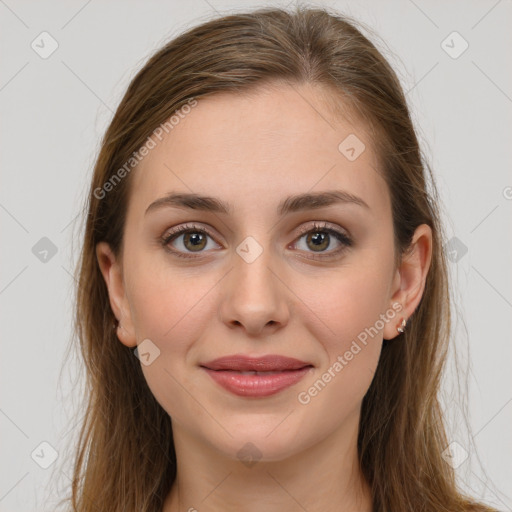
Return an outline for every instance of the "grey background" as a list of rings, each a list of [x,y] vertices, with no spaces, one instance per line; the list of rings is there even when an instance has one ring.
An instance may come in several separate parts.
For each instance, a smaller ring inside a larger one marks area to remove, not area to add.
[[[179,2],[74,0],[69,2],[0,0],[1,65],[0,70],[0,160],[1,164],[0,217],[2,233],[0,277],[1,332],[0,411],[0,511],[52,511],[70,483],[72,450],[78,431],[74,414],[80,405],[79,363],[74,357],[64,360],[71,333],[73,273],[82,227],[78,216],[101,137],[127,85],[152,51],[183,30],[215,15],[265,5],[287,6],[287,2],[223,2],[218,0]],[[402,0],[375,2],[342,1],[315,3],[352,15],[374,29],[385,44],[375,41],[400,75],[422,144],[433,167],[444,204],[445,223],[453,260],[450,264],[454,285],[457,360],[452,353],[442,396],[449,421],[450,440],[469,455],[456,469],[462,487],[501,510],[512,510],[512,416],[511,333],[512,190],[510,129],[512,125],[511,0],[441,2]],[[45,30],[59,43],[56,51],[44,60],[30,46]],[[455,30],[470,46],[457,59],[447,54],[462,49],[462,39],[447,38]],[[48,442],[58,453],[57,461],[44,470],[39,464],[50,461],[51,448],[41,442]],[[465,406],[470,420],[471,433],[461,427]],[[456,361],[462,374],[460,387],[453,378]],[[46,236],[55,248],[40,261],[49,245]]]

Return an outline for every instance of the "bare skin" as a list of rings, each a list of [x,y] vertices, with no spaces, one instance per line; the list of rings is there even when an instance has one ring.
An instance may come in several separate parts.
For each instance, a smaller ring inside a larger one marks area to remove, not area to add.
[[[227,511],[250,512],[315,511],[371,512],[371,495],[357,462],[357,436],[361,403],[376,370],[383,340],[395,337],[402,318],[409,318],[421,300],[432,252],[432,232],[426,224],[416,228],[412,250],[395,270],[390,197],[369,137],[362,124],[354,125],[332,115],[317,87],[280,85],[243,96],[224,94],[198,100],[198,104],[148,155],[133,172],[122,259],[116,259],[106,243],[97,244],[97,257],[109,291],[112,309],[120,323],[117,334],[121,343],[132,348],[148,338],[161,352],[149,366],[141,365],[151,391],[171,417],[178,463],[177,478],[165,500],[163,512],[190,511]],[[274,395],[250,399],[234,395],[214,382],[199,364],[229,354],[265,355],[277,354],[298,358],[313,365],[313,369],[298,383]],[[369,207],[346,202],[278,215],[277,206],[290,195],[342,190],[361,198]],[[232,206],[230,214],[167,206],[146,211],[149,205],[172,191],[216,197]],[[168,243],[168,247],[191,258],[183,258],[165,250],[159,240],[173,229],[186,223],[208,230],[207,236],[191,228],[197,240],[205,240],[200,250],[182,233]],[[367,147],[351,162],[337,147],[350,134],[355,134]],[[350,247],[327,233],[326,244],[318,246],[310,238],[323,230],[313,227],[315,222],[351,238]],[[247,237],[252,237],[263,251],[252,262],[243,259],[236,250]],[[380,328],[354,356],[344,357],[360,334],[373,325]],[[307,391],[327,372],[329,382],[317,393]],[[247,465],[238,452],[245,446],[254,462]],[[340,355],[346,363],[339,372],[332,368]],[[377,323],[384,314],[387,322]]]

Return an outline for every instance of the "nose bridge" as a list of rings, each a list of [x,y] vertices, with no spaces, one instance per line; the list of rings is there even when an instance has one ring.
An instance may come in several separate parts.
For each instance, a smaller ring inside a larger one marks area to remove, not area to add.
[[[267,243],[262,244],[253,237],[247,237],[237,246],[233,256],[233,269],[230,273],[229,290],[224,296],[221,311],[223,322],[232,325],[241,325],[252,334],[259,333],[265,328],[276,328],[285,324],[288,317],[288,311],[285,293],[285,287],[275,275],[276,259]]]

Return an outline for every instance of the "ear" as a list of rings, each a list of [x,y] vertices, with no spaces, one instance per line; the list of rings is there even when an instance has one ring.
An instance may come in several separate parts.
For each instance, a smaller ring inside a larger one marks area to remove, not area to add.
[[[108,289],[110,304],[113,312],[119,323],[117,330],[118,339],[125,345],[129,347],[136,347],[136,339],[132,321],[130,307],[125,292],[125,287],[122,274],[121,264],[117,260],[108,243],[104,242],[99,242],[96,247],[96,255],[100,269]]]
[[[402,307],[393,321],[387,323],[384,329],[384,339],[392,339],[399,334],[397,328],[403,319],[408,320],[416,309],[423,295],[425,287],[426,279],[430,266],[432,255],[432,230],[427,224],[421,224],[415,231],[410,247],[403,256],[400,266],[396,272],[393,283],[393,293],[390,305],[399,303]]]

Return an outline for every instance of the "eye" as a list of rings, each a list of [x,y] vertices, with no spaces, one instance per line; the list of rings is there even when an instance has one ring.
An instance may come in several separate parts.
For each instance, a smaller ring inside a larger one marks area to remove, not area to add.
[[[208,238],[213,239],[208,230],[199,226],[189,224],[180,226],[167,233],[162,237],[161,242],[165,249],[179,257],[190,258],[196,257],[192,253],[203,253],[205,248],[208,248]],[[214,245],[218,248],[218,244],[214,243]],[[172,244],[176,244],[173,249]]]
[[[315,259],[325,259],[335,257],[353,245],[352,239],[343,232],[335,228],[329,227],[327,223],[314,223],[313,225],[301,229],[301,234],[293,246],[298,245],[303,245],[298,249],[314,254],[306,258]],[[213,240],[213,237],[208,230],[200,226],[192,224],[186,224],[173,229],[165,234],[160,240],[163,247],[168,251],[179,257],[188,258],[193,258],[201,255],[207,249],[217,248],[221,247]],[[337,244],[337,249],[328,251],[326,250]],[[214,247],[209,247],[209,237],[212,241]],[[304,239],[304,244],[297,243]],[[333,238],[335,242],[333,245]]]
[[[313,226],[309,226],[301,230],[301,235],[298,239],[299,242],[304,239],[304,244],[296,243],[293,245],[303,245],[298,249],[309,252],[317,253],[311,258],[319,259],[335,257],[353,245],[352,239],[343,232],[328,226],[327,223],[314,223]],[[338,244],[338,249],[327,251],[331,246]],[[333,245],[333,238],[335,242]]]

